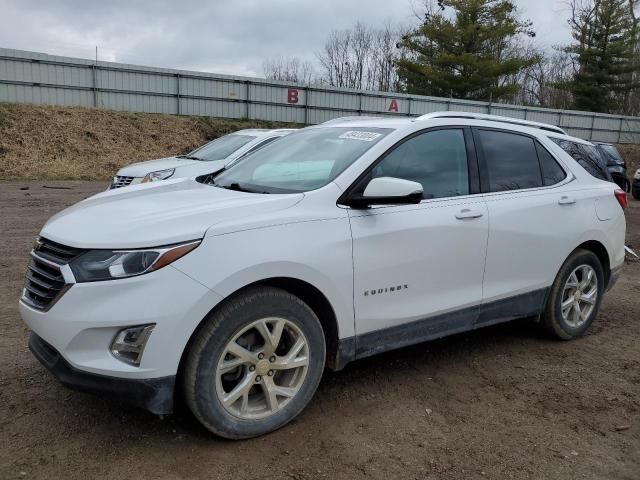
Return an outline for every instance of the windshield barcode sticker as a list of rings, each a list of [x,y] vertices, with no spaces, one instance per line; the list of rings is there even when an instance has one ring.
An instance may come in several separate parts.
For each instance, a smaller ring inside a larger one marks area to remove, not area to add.
[[[381,133],[370,132],[364,131],[348,131],[339,136],[339,138],[344,139],[348,139],[364,141],[370,142],[376,139],[382,135]]]

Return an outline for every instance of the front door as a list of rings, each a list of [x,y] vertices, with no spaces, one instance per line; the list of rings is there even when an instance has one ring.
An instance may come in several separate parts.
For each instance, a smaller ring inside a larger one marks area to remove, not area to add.
[[[364,182],[377,177],[396,177],[419,182],[423,185],[424,199],[420,204],[376,207],[364,210],[349,210],[353,242],[355,327],[357,335],[357,354],[386,349],[470,328],[474,324],[478,306],[482,300],[482,286],[488,230],[487,207],[475,184],[475,156],[469,140],[470,134],[461,127],[431,130],[414,135],[397,146],[374,166]]]

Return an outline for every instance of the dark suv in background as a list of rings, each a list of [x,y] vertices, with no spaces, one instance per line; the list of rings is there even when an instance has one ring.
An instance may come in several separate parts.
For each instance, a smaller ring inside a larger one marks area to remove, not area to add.
[[[609,143],[601,142],[593,142],[602,158],[606,160],[607,168],[614,182],[622,189],[628,193],[630,189],[630,183],[627,177],[627,170],[626,163],[614,145]]]

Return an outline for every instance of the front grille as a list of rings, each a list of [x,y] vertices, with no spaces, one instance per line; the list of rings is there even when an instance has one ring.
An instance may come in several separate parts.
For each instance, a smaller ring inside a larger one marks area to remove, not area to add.
[[[51,307],[54,302],[68,286],[65,281],[59,267],[49,263],[45,262],[34,254],[31,259],[28,268],[24,289],[24,299],[33,307],[41,310],[45,310]]]
[[[135,177],[131,176],[115,176],[112,183],[110,187],[112,189],[119,188],[127,186],[131,184]]]
[[[34,248],[34,252],[39,256],[44,258],[45,260],[49,260],[59,265],[63,265],[68,263],[87,250],[66,246],[42,237],[38,239]]]
[[[28,267],[24,288],[23,300],[34,308],[41,310],[48,310],[71,285],[66,283],[61,270],[62,266],[67,264],[86,250],[66,246],[40,237],[31,253],[31,257]]]

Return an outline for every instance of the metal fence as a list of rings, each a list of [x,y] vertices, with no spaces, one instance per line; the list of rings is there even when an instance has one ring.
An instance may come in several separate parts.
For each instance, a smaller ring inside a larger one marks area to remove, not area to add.
[[[91,107],[140,112],[256,119],[308,124],[320,123],[339,116],[362,115],[396,115],[413,116],[438,111],[466,111],[499,115],[553,124],[565,129],[572,135],[589,140],[619,143],[640,143],[640,118],[565,110],[557,110],[492,103],[327,87],[310,86],[252,78],[106,62],[57,56],[34,52],[0,48],[0,102],[29,103]]]

